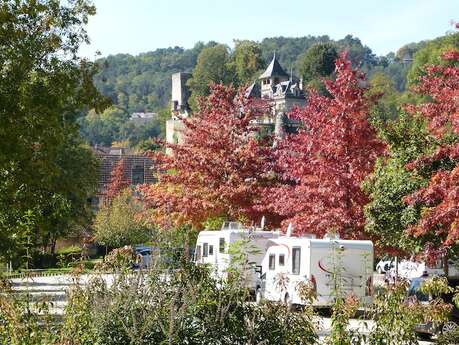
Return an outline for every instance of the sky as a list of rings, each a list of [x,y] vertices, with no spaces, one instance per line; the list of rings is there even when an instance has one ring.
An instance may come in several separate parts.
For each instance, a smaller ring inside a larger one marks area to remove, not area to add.
[[[227,44],[231,47],[234,39],[247,39],[259,41],[266,37],[282,36],[287,37],[298,37],[310,35],[328,35],[333,39],[340,39],[349,34],[358,37],[378,55],[384,55],[399,48],[407,43],[438,37],[452,30],[451,21],[459,21],[459,0],[299,0],[293,1],[277,0],[92,0],[97,8],[97,14],[91,18],[87,29],[91,40],[91,45],[82,47],[81,54],[92,59],[99,50],[103,56],[120,53],[137,54],[171,46],[190,48],[198,41],[206,42],[211,40]]]

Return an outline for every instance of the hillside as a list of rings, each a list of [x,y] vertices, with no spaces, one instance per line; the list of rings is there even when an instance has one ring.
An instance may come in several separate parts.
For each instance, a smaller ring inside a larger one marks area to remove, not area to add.
[[[130,112],[141,111],[157,111],[168,104],[171,84],[170,78],[172,73],[183,71],[191,72],[196,63],[197,57],[203,48],[217,44],[213,41],[206,44],[199,42],[191,49],[184,49],[179,47],[160,49],[135,56],[123,54],[109,56],[98,61],[102,68],[95,80],[96,85],[103,94],[109,96],[114,103],[126,109]],[[384,66],[386,59],[375,56],[370,48],[361,43],[359,39],[349,35],[342,39],[334,42],[327,36],[308,36],[296,38],[277,37],[264,39],[259,43],[264,61],[268,63],[275,51],[282,65],[287,70],[293,67],[293,72],[297,73],[297,63],[300,56],[312,45],[319,42],[330,42],[335,43],[339,50],[347,50],[352,60],[366,71],[370,71],[378,66]]]

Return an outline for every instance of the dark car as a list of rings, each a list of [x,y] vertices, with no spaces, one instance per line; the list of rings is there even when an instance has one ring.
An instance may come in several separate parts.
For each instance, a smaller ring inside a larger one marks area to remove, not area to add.
[[[149,268],[152,262],[152,259],[159,254],[159,248],[151,246],[139,245],[138,245],[134,247],[136,258],[136,263],[135,263],[133,268]]]
[[[162,248],[151,246],[139,245],[135,247],[136,262],[132,268],[138,269],[140,268],[144,269],[148,268],[165,269],[175,269],[179,267],[181,261],[185,254],[183,248]],[[194,252],[190,250],[189,257],[193,257]]]
[[[454,293],[449,293],[447,294],[443,294],[440,296],[444,302],[451,304],[453,306],[451,312],[449,321],[443,324],[438,326],[434,326],[431,322],[419,324],[415,327],[416,332],[426,336],[437,335],[443,333],[451,332],[457,328],[459,324],[459,309],[455,305],[452,300]],[[412,279],[408,292],[409,297],[415,296],[418,301],[422,303],[428,303],[432,299],[431,296],[426,295],[421,292],[420,288],[423,282],[432,277],[426,276],[421,277]],[[448,285],[454,288],[459,286],[459,280],[448,280]]]

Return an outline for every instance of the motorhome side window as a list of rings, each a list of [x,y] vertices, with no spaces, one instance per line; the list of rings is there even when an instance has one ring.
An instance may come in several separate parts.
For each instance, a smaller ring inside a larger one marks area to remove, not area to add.
[[[209,245],[209,256],[212,256],[213,254],[213,250],[214,246],[213,245]]]
[[[300,265],[301,255],[301,251],[300,247],[294,247],[292,250],[292,273],[295,274],[300,274]]]
[[[275,254],[270,254],[269,257],[269,270],[274,270],[275,268]]]
[[[224,238],[220,238],[219,241],[219,251],[220,253],[224,253],[225,251],[225,240]]]
[[[208,257],[208,243],[204,243],[203,246],[203,257]]]
[[[196,260],[198,263],[201,259],[201,247],[199,244],[196,249]]]
[[[279,266],[284,266],[285,264],[285,255],[283,254],[279,254]]]

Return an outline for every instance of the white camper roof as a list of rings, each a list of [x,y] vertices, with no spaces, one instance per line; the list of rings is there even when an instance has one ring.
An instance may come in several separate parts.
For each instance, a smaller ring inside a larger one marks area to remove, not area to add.
[[[230,229],[232,230],[207,230],[199,232],[198,236],[217,236],[237,234],[253,235],[257,235],[257,237],[275,237],[279,236],[279,232],[257,230],[251,231],[253,230],[243,229],[238,230],[234,229]]]
[[[346,246],[347,248],[364,249],[368,249],[369,247],[373,248],[373,242],[366,240],[352,240],[330,239],[315,239],[308,237],[302,237],[304,236],[296,237],[280,236],[269,241],[278,244],[284,244],[292,246],[301,246],[309,244],[314,247],[328,247],[333,242],[342,245]]]

